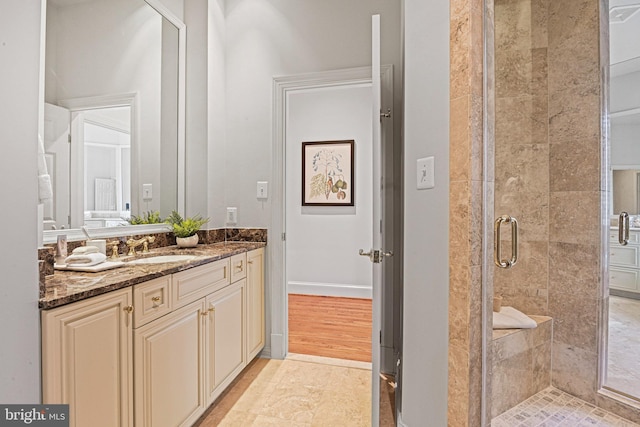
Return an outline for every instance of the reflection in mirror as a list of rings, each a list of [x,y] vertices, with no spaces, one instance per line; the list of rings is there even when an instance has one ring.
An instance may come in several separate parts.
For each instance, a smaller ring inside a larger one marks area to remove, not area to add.
[[[640,39],[640,6],[636,0],[611,0],[609,33],[610,49],[610,92],[609,101],[611,174],[609,184],[611,222],[612,226],[608,234],[608,242],[603,242],[603,246],[609,248],[608,265],[608,326],[602,329],[605,333],[606,352],[603,356],[606,369],[602,387],[622,396],[625,402],[633,401],[636,406],[640,401],[640,367],[637,356],[640,349],[640,343],[637,338],[640,334],[640,259],[637,255],[640,248],[640,205],[639,184],[640,168],[640,145],[637,140],[640,130],[640,44],[631,41]],[[622,212],[628,212],[630,229],[628,242],[623,237],[621,243],[617,216]]]
[[[620,169],[612,171],[613,215],[616,215],[624,211],[631,215],[638,215],[640,212],[640,205],[639,207],[640,198],[639,194],[640,190],[640,170],[636,169],[629,169],[623,170]]]
[[[91,228],[109,226],[126,225],[130,215],[131,196],[130,185],[130,165],[131,151],[130,122],[131,108],[127,106],[89,110],[84,113],[83,123],[84,173],[84,225]]]
[[[131,215],[139,215],[148,211],[159,211],[164,218],[173,210],[183,211],[184,196],[182,188],[184,129],[182,104],[184,79],[184,25],[156,0],[48,0],[46,12],[45,97],[43,136],[46,166],[52,183],[53,198],[44,202],[44,230],[76,229],[84,225],[91,227],[109,227],[127,225]]]

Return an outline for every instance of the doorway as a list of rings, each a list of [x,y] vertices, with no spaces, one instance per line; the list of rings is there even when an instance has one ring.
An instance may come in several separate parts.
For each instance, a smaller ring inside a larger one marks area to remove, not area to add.
[[[286,358],[288,351],[289,332],[288,321],[288,299],[289,293],[287,273],[285,246],[290,243],[287,225],[288,217],[285,213],[286,209],[286,190],[290,177],[289,171],[285,173],[286,166],[285,145],[289,95],[309,91],[327,91],[350,87],[361,87],[368,88],[371,84],[371,69],[367,67],[293,76],[274,78],[274,128],[275,132],[274,139],[273,166],[276,173],[273,178],[273,205],[272,218],[283,218],[273,223],[272,235],[282,236],[271,243],[272,260],[283,260],[273,263],[271,276],[272,286],[271,300],[272,308],[271,333],[271,346],[265,353],[274,358]],[[399,307],[401,280],[389,280],[382,290],[383,317],[382,322],[382,355],[381,366],[383,372],[395,373],[396,362],[401,344],[401,307]],[[385,181],[392,183],[394,179],[394,166],[396,174],[400,170],[396,163],[401,156],[387,155],[399,151],[394,142],[393,118],[385,117],[386,122],[382,128],[383,170]],[[393,187],[385,183],[385,195],[390,203],[391,208],[383,207],[383,226],[385,230],[394,230],[394,218],[400,218],[399,211],[401,204],[396,204],[393,198],[400,186]],[[391,66],[383,66],[381,71],[382,87],[382,112],[391,109],[393,101],[393,70]],[[366,297],[370,290],[365,286],[338,286],[333,288],[344,297]],[[384,271],[385,281],[400,271],[398,265],[402,258],[390,258]],[[370,241],[370,237],[364,242],[353,241],[357,246],[350,255],[354,264],[359,262],[364,264],[370,269],[370,265],[365,259],[358,257],[358,249]],[[392,232],[385,235],[389,242],[393,242],[400,237]],[[357,191],[367,190],[367,183],[357,185]],[[314,283],[306,283],[301,286],[308,290],[314,288]],[[353,215],[354,211],[341,207],[343,214]],[[312,209],[306,211],[307,219],[314,217]],[[315,139],[303,137],[298,143]],[[302,215],[302,206],[298,203],[298,213]],[[294,195],[300,203],[301,192]],[[301,148],[298,149],[296,157],[301,158]],[[369,106],[369,118],[372,110]],[[334,212],[332,216],[340,216]],[[300,169],[294,167],[294,172]],[[359,209],[357,204],[355,212]]]
[[[370,82],[336,87],[303,89],[288,94],[285,136],[286,175],[286,271],[288,298],[288,352],[371,362],[371,293],[372,279],[370,266],[357,256],[359,247],[370,246],[372,222],[372,177],[371,114],[372,90]],[[322,187],[319,196],[309,199],[309,190],[313,190],[310,176],[321,178]],[[349,197],[353,197],[352,203],[344,203]],[[302,169],[304,182],[300,179]]]

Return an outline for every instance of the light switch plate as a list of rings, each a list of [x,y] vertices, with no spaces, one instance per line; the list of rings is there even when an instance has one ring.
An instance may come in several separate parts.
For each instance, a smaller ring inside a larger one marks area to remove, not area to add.
[[[226,223],[229,224],[236,224],[237,222],[237,208],[235,207],[227,207],[227,214]]]
[[[430,189],[435,187],[435,177],[434,166],[435,160],[433,156],[429,157],[423,158],[417,160],[417,189]]]
[[[143,200],[152,200],[152,184],[148,183],[150,184],[143,184]]]
[[[267,199],[268,197],[268,182],[264,181],[260,181],[258,182],[257,183],[257,193],[256,195],[258,199]]]

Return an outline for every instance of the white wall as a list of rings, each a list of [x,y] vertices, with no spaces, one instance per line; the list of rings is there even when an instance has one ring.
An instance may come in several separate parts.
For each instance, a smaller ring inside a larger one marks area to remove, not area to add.
[[[640,71],[632,73],[626,74],[619,76],[613,77],[610,82],[610,112],[614,113],[640,107]],[[640,12],[637,15],[640,20]]]
[[[635,125],[617,124],[615,118],[611,122],[610,134],[611,146],[611,166],[633,165],[640,168],[640,124]]]
[[[289,292],[300,293],[310,292],[321,295],[371,297],[371,264],[358,256],[358,248],[371,248],[372,210],[372,131],[371,114],[372,92],[371,85],[361,85],[356,87],[344,87],[305,91],[299,91],[289,94],[287,101],[286,134],[286,224],[287,242],[286,261]],[[355,207],[330,207],[302,206],[301,194],[302,142],[355,139],[355,188]]]
[[[0,214],[1,222],[5,225],[0,250],[0,269],[3,275],[0,286],[0,403],[40,403],[40,376],[38,294],[36,211],[37,201],[37,169],[36,164],[39,98],[40,36],[41,14],[40,1],[3,0],[0,16],[0,80],[0,91],[5,101],[0,106],[0,143],[4,152],[0,159],[0,177],[4,183],[0,188],[0,198],[3,208]]]
[[[378,12],[382,14],[383,52],[382,63],[400,65],[400,9],[396,0],[330,0],[313,2],[294,0],[227,0],[225,13],[226,21],[226,107],[227,121],[226,139],[225,204],[238,207],[238,225],[265,227],[270,225],[271,200],[265,203],[255,199],[256,181],[271,181],[272,94],[272,77],[371,65],[371,15]]]
[[[405,425],[413,427],[424,426],[426,421],[431,426],[447,426],[448,304],[448,209],[449,189],[448,184],[449,114],[449,2],[426,2],[422,0],[404,0],[405,74],[404,104],[405,108],[404,136],[405,152],[404,315],[402,391],[402,418]],[[435,188],[431,190],[416,190],[416,159],[426,156],[435,156]]]
[[[184,21],[187,27],[186,50],[186,143],[186,215],[206,215],[208,207],[208,198],[212,196],[207,191],[208,175],[208,122],[208,89],[209,79],[207,67],[208,63],[208,0],[189,0],[184,2]],[[222,199],[218,198],[216,202],[222,204]],[[206,227],[212,227],[213,223],[208,223]]]
[[[612,78],[610,84],[610,112],[615,116],[611,118],[610,134],[611,146],[611,164],[614,166],[631,165],[640,166],[640,146],[639,142],[640,128],[640,110],[634,114],[621,116],[617,113],[629,110],[640,109],[640,72],[636,72],[617,76]],[[639,20],[640,14],[637,14]]]

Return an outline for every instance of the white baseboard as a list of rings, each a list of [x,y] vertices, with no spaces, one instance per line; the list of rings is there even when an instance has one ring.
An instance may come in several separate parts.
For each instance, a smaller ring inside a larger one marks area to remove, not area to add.
[[[259,352],[259,357],[271,359],[271,348],[269,347],[264,347],[260,353]]]
[[[269,357],[276,359],[284,359],[286,355],[286,347],[283,334],[271,334],[271,342],[269,350]]]
[[[324,283],[293,281],[289,281],[288,286],[287,293],[292,294],[314,295],[323,296],[344,297],[370,299],[372,298],[372,288],[367,286],[347,284]]]

